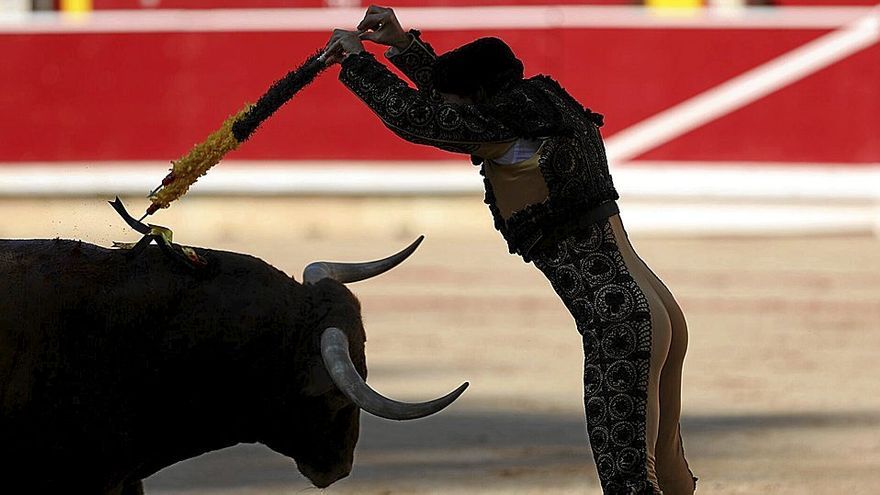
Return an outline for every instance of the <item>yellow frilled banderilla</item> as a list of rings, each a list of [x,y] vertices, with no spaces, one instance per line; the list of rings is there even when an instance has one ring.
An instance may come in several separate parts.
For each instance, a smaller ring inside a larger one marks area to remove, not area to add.
[[[168,208],[171,203],[186,193],[190,186],[221,160],[229,152],[236,149],[242,143],[270,116],[299,91],[316,78],[327,66],[325,62],[325,52],[320,50],[309,57],[302,65],[274,83],[264,95],[254,104],[248,104],[242,110],[226,119],[218,130],[209,135],[206,140],[194,146],[188,154],[172,162],[172,170],[163,180],[161,185],[150,193],[151,204],[141,219],[163,208]]]

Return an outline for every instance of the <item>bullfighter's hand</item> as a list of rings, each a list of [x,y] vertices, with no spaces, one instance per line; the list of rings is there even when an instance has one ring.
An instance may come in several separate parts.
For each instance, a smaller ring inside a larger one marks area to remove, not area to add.
[[[391,8],[386,8],[372,5],[368,8],[364,18],[358,25],[357,29],[361,31],[368,31],[360,35],[360,39],[373,41],[378,44],[395,47],[401,50],[405,49],[411,41],[410,35],[403,30],[395,14]]]
[[[361,53],[364,50],[363,45],[358,35],[362,33],[358,31],[348,31],[335,28],[325,48],[325,64],[330,65],[339,62],[347,56],[351,54]]]

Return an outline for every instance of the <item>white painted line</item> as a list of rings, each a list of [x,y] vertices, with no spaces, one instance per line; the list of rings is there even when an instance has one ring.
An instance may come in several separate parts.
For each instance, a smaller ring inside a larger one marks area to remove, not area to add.
[[[482,186],[477,169],[466,162],[425,163],[421,162],[363,162],[355,164],[351,162],[263,162],[229,161],[218,166],[192,186],[188,194],[253,195],[293,194],[408,194],[456,194],[477,192]],[[167,162],[122,162],[103,165],[79,163],[19,165],[0,164],[0,195],[19,195],[144,194],[155,187],[167,173],[169,168]]]
[[[852,6],[842,7],[784,7],[706,8],[687,11],[654,9],[635,6],[538,5],[534,6],[422,7],[396,8],[396,13],[405,26],[428,30],[538,29],[557,28],[656,28],[707,29],[834,29],[866,14],[871,7]],[[0,34],[111,33],[149,32],[225,32],[270,31],[327,32],[335,28],[352,28],[363,17],[363,8],[303,8],[299,9],[243,9],[95,11],[88,13],[36,12],[0,12]]]
[[[632,162],[612,169],[615,184],[622,197],[633,199],[660,197],[686,199],[849,200],[880,201],[880,163],[867,165],[704,162]],[[478,169],[465,161],[371,162],[334,161],[320,162],[274,162],[229,160],[214,168],[191,188],[189,195],[412,195],[475,194],[483,191]],[[17,196],[146,195],[168,172],[168,163],[150,162],[75,163],[0,164],[0,196]]]
[[[767,200],[863,200],[880,202],[880,164],[857,166],[842,164],[793,164],[766,162],[756,163],[718,162],[663,162],[659,161],[641,162],[636,161],[612,168],[612,174],[617,188],[621,195],[639,198],[650,197]]]
[[[644,120],[609,137],[606,141],[609,162],[625,162],[709,122],[745,106],[769,94],[820,70],[880,41],[880,8],[874,8],[866,15],[837,30],[823,36],[725,82],[690,99]]]
[[[613,174],[621,199],[622,216],[630,232],[666,235],[786,235],[873,233],[880,237],[880,164],[854,166],[843,164],[772,164],[654,162],[628,164],[615,168]],[[371,196],[404,195],[482,195],[482,182],[476,168],[466,162],[258,162],[230,161],[220,165],[196,184],[188,194],[197,195],[348,195]],[[114,196],[142,196],[167,172],[167,162],[124,162],[99,165],[80,163],[19,165],[0,164],[0,199],[32,196],[71,197],[96,196],[110,199]]]
[[[874,206],[789,205],[753,203],[747,204],[721,204],[704,202],[685,205],[680,204],[628,202],[624,199],[620,202],[622,219],[628,231],[651,234],[696,235],[770,235],[774,236],[836,233],[853,234],[873,233],[880,236],[880,207]]]

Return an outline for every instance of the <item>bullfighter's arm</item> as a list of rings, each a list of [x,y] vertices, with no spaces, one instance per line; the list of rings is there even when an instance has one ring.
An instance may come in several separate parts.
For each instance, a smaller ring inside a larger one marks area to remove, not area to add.
[[[406,140],[418,144],[424,144],[454,152],[480,155],[481,148],[489,144],[496,148],[499,143],[513,142],[517,137],[512,130],[503,125],[499,120],[489,115],[478,105],[448,103],[433,98],[425,92],[414,89],[390,71],[370,54],[365,51],[347,56],[342,62],[340,80],[378,115],[385,125],[396,134]]]
[[[386,58],[412,81],[419,90],[429,95],[433,95],[433,71],[436,54],[432,47],[420,38],[420,32],[412,28],[407,35],[410,39],[410,43],[402,50],[392,46],[385,53]]]

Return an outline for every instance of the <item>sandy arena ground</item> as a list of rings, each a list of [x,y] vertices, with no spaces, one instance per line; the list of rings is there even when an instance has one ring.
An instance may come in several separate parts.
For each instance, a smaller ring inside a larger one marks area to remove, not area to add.
[[[582,420],[581,347],[571,319],[539,271],[508,254],[479,198],[215,199],[192,196],[156,216],[154,222],[173,227],[177,243],[252,253],[298,278],[304,264],[317,259],[361,260],[389,255],[423,232],[428,238],[411,260],[388,275],[350,287],[362,300],[369,339],[370,383],[378,390],[401,400],[422,400],[440,395],[468,379],[472,386],[458,402],[438,416],[407,423],[394,423],[365,416],[353,474],[323,492],[330,494],[600,494]],[[683,437],[692,469],[700,479],[698,494],[880,494],[880,241],[870,233],[803,237],[694,237],[632,233],[635,248],[676,294],[689,320],[690,344],[684,372]],[[173,466],[146,480],[149,494],[295,494],[315,491],[289,460],[261,446],[242,445]],[[102,245],[137,238],[99,199],[0,199],[0,238],[54,237],[76,238]],[[142,198],[127,200],[133,214],[147,205]]]

